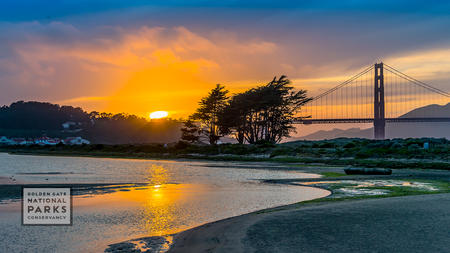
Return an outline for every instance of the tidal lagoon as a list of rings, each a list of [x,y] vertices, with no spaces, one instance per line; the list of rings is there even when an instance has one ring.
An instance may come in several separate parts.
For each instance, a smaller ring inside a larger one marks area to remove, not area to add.
[[[10,184],[32,185],[59,184],[74,186],[73,209],[73,226],[22,226],[21,221],[21,207],[19,198],[2,194],[0,205],[0,223],[2,228],[0,235],[3,241],[3,249],[7,252],[25,252],[32,250],[39,252],[103,252],[109,245],[141,237],[160,236],[170,243],[172,234],[206,223],[263,209],[326,196],[329,192],[321,189],[299,186],[262,183],[263,179],[280,179],[313,178],[320,176],[286,169],[283,165],[263,163],[208,162],[95,158],[32,156],[12,155],[0,153],[0,175]],[[159,251],[165,251],[168,245],[161,245]],[[2,185],[2,191],[9,187]]]

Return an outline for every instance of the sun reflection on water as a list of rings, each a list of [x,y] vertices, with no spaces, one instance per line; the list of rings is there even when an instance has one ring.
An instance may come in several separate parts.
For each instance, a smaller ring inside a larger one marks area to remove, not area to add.
[[[145,235],[156,236],[165,235],[175,233],[180,231],[179,224],[187,217],[181,217],[187,213],[180,212],[180,207],[192,200],[198,195],[207,192],[207,186],[194,184],[162,184],[160,185],[150,185],[147,187],[138,187],[120,188],[113,192],[99,195],[91,195],[90,197],[82,196],[77,196],[74,200],[74,205],[78,208],[94,209],[98,211],[100,208],[117,212],[121,211],[126,212],[134,207],[137,207],[135,215],[136,220],[131,221],[138,226],[140,231],[145,231]]]
[[[148,170],[148,172],[149,174],[147,179],[149,184],[155,186],[169,183],[171,178],[168,170],[162,166],[153,164]]]
[[[145,231],[145,235],[158,236],[172,234],[180,231],[180,225],[186,217],[182,217],[187,212],[181,212],[179,207],[187,204],[197,196],[207,192],[207,186],[198,184],[180,184],[170,183],[171,178],[167,169],[161,166],[154,165],[148,169],[148,186],[132,186],[124,188],[118,188],[114,191],[106,194],[85,196],[78,196],[74,202],[77,207],[93,208],[97,207],[107,208],[111,208],[117,211],[121,210],[125,212],[132,207],[137,207],[136,220],[132,221],[138,226],[140,231]]]
[[[142,208],[142,220],[145,230],[152,235],[162,235],[170,233],[173,227],[175,216],[175,209],[174,207],[182,195],[185,195],[185,190],[187,185],[171,184],[170,181],[170,175],[168,170],[162,166],[158,165],[152,165],[148,170],[148,184],[152,186],[145,190],[141,191],[121,192],[120,194],[127,199],[132,199],[139,202]]]

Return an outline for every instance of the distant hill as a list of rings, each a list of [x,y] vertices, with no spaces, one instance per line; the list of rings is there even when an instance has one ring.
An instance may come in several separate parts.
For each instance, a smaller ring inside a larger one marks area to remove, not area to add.
[[[450,103],[446,104],[448,105],[442,105],[444,106],[434,104],[418,108],[415,109],[399,117],[402,118],[425,117],[450,117]]]
[[[422,123],[388,123],[386,126],[386,138],[392,139],[393,138],[415,138],[426,137],[445,138],[450,139],[450,123],[446,122],[440,123],[435,123],[426,122]],[[335,128],[335,129],[327,131],[318,131],[308,135],[296,138],[298,140],[310,140],[331,139],[343,137],[350,138],[373,138],[373,128],[366,129],[354,128],[343,130]],[[450,103],[442,106],[433,104],[415,109],[399,117],[401,118],[426,117],[450,117]]]
[[[348,138],[372,138],[373,136],[373,132],[372,128],[368,129],[352,128],[344,130],[335,128],[332,130],[321,130],[305,136],[297,138],[295,139],[304,140],[315,140],[328,139],[343,138],[341,137]]]

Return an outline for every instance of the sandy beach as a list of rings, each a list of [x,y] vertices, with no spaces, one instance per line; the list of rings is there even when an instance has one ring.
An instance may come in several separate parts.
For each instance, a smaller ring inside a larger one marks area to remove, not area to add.
[[[450,243],[448,235],[448,227],[450,227],[450,216],[448,212],[450,205],[450,194],[446,193],[384,198],[339,201],[289,205],[282,207],[269,209],[211,223],[185,231],[175,236],[174,243],[168,252],[446,252]],[[399,170],[395,172],[391,178],[410,178],[450,180],[448,173],[444,171]],[[360,180],[369,178],[364,176],[347,176],[343,178],[356,179]],[[286,180],[282,183],[291,183],[295,181],[304,183],[313,180]],[[390,176],[375,176],[370,179],[384,179]],[[331,181],[339,179],[330,178]]]
[[[208,224],[182,233],[175,237],[175,243],[169,252],[445,252],[450,242],[448,235],[448,228],[450,224],[450,217],[447,212],[450,207],[450,194],[437,194],[435,195],[425,195],[351,201],[345,202],[316,204],[301,208],[296,208],[280,211],[245,215]]]

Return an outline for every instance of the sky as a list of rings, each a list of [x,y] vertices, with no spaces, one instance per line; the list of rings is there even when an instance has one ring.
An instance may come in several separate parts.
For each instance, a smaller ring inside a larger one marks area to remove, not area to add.
[[[1,0],[0,8],[0,106],[19,100],[45,101],[65,105],[79,106],[88,111],[123,112],[145,116],[154,111],[166,111],[174,118],[185,117],[194,111],[200,98],[219,82],[235,93],[267,82],[275,76],[288,75],[296,88],[307,89],[311,96],[318,95],[377,61],[383,61],[406,73],[446,91],[450,91],[450,3],[446,1],[313,1],[262,0],[258,1],[198,1],[164,0],[160,1],[106,0],[27,0]]]

